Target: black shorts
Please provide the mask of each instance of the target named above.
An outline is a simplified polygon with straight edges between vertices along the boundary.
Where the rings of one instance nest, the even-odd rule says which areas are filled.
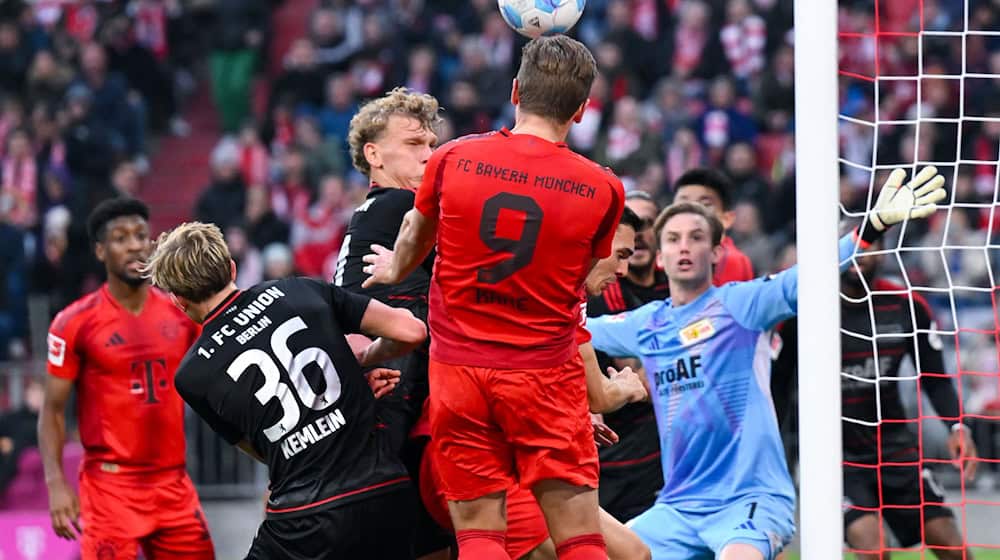
[[[916,465],[912,466],[881,466],[880,473],[874,468],[844,467],[844,520],[845,528],[864,515],[879,513],[904,548],[922,543],[922,524],[934,518],[953,517],[951,510],[943,506],[945,499],[942,490],[935,480],[931,470]],[[879,486],[879,474],[881,478],[881,490]]]
[[[640,464],[608,468],[602,465],[598,490],[600,506],[617,520],[624,523],[637,516],[652,507],[663,484],[661,462],[658,458]]]
[[[338,507],[321,510],[311,514],[297,517],[265,520],[259,528],[245,560],[332,560],[351,559],[392,560],[411,560],[415,557],[411,547],[411,534],[414,530],[414,506],[419,497],[409,484],[403,488]]]

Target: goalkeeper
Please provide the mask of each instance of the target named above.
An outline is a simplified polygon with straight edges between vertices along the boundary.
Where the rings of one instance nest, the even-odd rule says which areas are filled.
[[[712,265],[719,259],[722,225],[712,212],[697,203],[679,203],[664,209],[654,226],[659,246],[658,261],[669,277],[671,298],[616,316],[606,316],[588,321],[594,347],[612,356],[641,358],[649,379],[660,439],[665,484],[653,506],[629,524],[651,549],[654,560],[702,559],[739,560],[774,559],[794,535],[795,489],[789,476],[768,386],[770,370],[768,329],[797,313],[797,266],[766,278],[712,287]],[[890,175],[864,227],[840,239],[840,259],[844,270],[857,245],[865,249],[889,227],[908,218],[926,218],[936,210],[935,203],[945,198],[944,179],[930,166],[903,186],[904,172],[898,169]]]

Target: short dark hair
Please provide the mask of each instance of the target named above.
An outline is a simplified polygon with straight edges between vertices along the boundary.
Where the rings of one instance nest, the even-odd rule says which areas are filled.
[[[523,46],[521,62],[516,77],[518,83],[519,105],[523,111],[549,119],[561,124],[570,121],[589,96],[592,84],[597,74],[597,67],[594,57],[584,44],[564,35],[537,37]]]
[[[624,225],[633,228],[637,233],[643,230],[643,221],[637,214],[626,206],[623,210],[619,225]]]
[[[724,231],[723,225],[715,213],[700,203],[694,202],[679,202],[671,205],[664,209],[657,218],[654,224],[654,230],[658,246],[659,246],[662,232],[666,224],[672,217],[682,214],[694,214],[705,218],[709,225],[711,230],[711,238],[713,247],[720,245]]]
[[[90,214],[87,221],[87,232],[92,243],[102,242],[106,233],[106,227],[108,223],[117,218],[125,216],[138,216],[147,221],[149,217],[149,209],[147,205],[138,199],[126,197],[116,197],[104,201],[97,205]]]
[[[729,210],[732,198],[733,184],[729,177],[722,172],[707,168],[694,168],[681,175],[677,180],[674,187],[674,195],[684,186],[697,185],[704,186],[716,192],[719,197],[722,204],[722,210]]]

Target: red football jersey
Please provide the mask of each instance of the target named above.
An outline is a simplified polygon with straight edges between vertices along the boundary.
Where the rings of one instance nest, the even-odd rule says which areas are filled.
[[[78,300],[59,313],[51,324],[48,337],[48,371],[51,375],[76,381],[80,435],[85,451],[84,467],[124,473],[150,472],[185,466],[184,404],[174,387],[173,379],[176,369],[189,347],[198,337],[199,327],[181,312],[163,292],[152,287],[141,313],[136,315],[121,307],[109,292],[106,284],[98,290]]]
[[[748,281],[754,279],[754,272],[750,259],[736,247],[735,243],[728,236],[724,236],[722,240],[721,245],[723,252],[719,262],[715,267],[713,277],[713,285],[717,286],[721,286],[727,283],[737,281]]]
[[[438,220],[437,255],[429,292],[429,318],[432,358],[444,363],[482,367],[538,368],[553,367],[569,360],[578,349],[573,340],[583,282],[593,259],[607,257],[624,204],[624,191],[620,180],[610,171],[571,151],[566,145],[506,130],[462,138],[439,148],[430,158],[414,206],[424,215]]]

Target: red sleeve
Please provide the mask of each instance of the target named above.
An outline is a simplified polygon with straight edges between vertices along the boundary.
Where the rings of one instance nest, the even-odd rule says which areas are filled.
[[[74,381],[79,376],[81,361],[77,349],[77,339],[80,322],[80,315],[72,315],[71,309],[66,309],[56,316],[51,325],[47,339],[47,370],[50,375]]]
[[[584,298],[579,307],[579,314],[578,321],[575,333],[575,338],[577,346],[579,346],[588,343],[592,340],[592,334],[586,329],[587,315],[587,302]]]
[[[450,146],[443,146],[432,154],[426,166],[422,182],[415,195],[414,207],[426,217],[435,219],[439,216],[440,192],[445,168],[444,161],[450,150]]]
[[[611,250],[615,233],[623,212],[624,206],[624,188],[621,182],[617,177],[613,177],[613,180],[609,182],[612,195],[608,210],[594,239],[592,256],[599,259],[607,257],[611,254]]]

